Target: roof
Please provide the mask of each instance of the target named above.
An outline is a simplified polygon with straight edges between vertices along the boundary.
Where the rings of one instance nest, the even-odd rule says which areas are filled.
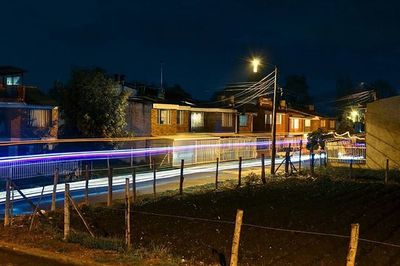
[[[33,105],[24,103],[10,102],[0,102],[0,108],[10,108],[29,109],[33,109],[50,110],[56,107],[53,106],[47,105]]]
[[[26,71],[20,68],[19,68],[12,66],[0,66],[0,75],[10,75],[21,74],[25,72],[27,72]]]

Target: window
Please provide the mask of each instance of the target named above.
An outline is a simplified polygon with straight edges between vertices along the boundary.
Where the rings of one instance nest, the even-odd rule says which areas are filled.
[[[265,124],[267,124],[272,125],[273,119],[272,114],[266,114],[265,117]],[[282,116],[284,115],[276,113],[276,122],[277,126],[278,124],[282,124]]]
[[[191,127],[194,128],[203,127],[204,125],[204,113],[202,112],[192,112],[191,115]]]
[[[6,85],[10,86],[15,85],[21,85],[21,77],[19,76],[7,76],[6,79]]]
[[[177,124],[179,125],[183,125],[184,123],[184,111],[180,110],[178,110],[177,113]]]
[[[329,124],[330,122],[330,128],[333,129],[335,128],[335,121],[334,120],[330,120]]]
[[[325,120],[321,120],[321,127],[325,127],[326,125],[326,121]]]
[[[299,118],[292,118],[291,121],[291,125],[292,129],[299,129]]]
[[[311,119],[305,119],[305,127],[311,127]]]
[[[158,124],[163,125],[171,124],[170,123],[170,110],[157,109],[158,113]]]
[[[277,124],[282,124],[282,117],[283,115],[278,113],[277,115],[276,113],[276,124],[279,125]]]
[[[265,124],[271,125],[272,123],[272,114],[265,114]]]
[[[231,113],[222,113],[222,127],[232,127],[233,125],[233,114]]]
[[[34,127],[41,128],[45,128],[50,126],[51,118],[51,110],[42,110],[34,109],[29,111],[29,126]]]
[[[239,124],[242,128],[243,127],[247,126],[248,118],[248,116],[246,115],[240,115],[239,118]]]

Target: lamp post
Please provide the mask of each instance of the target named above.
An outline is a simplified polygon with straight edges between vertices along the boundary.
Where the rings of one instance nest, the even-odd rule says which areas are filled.
[[[266,64],[269,65],[274,66],[274,89],[273,98],[272,119],[272,138],[271,147],[272,145],[271,152],[271,175],[275,176],[275,170],[276,148],[276,122],[277,100],[277,83],[278,69],[276,65]],[[261,66],[261,61],[260,59],[255,57],[250,60],[251,65],[253,68],[253,72],[257,74],[259,66]]]

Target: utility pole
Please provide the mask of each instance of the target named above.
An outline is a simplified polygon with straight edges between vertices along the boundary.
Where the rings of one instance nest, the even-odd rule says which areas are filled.
[[[271,175],[275,176],[275,167],[276,147],[276,112],[277,102],[276,104],[277,98],[277,80],[278,70],[276,66],[274,71],[275,73],[274,80],[273,109],[272,119],[273,117],[272,124],[272,145],[271,164]]]

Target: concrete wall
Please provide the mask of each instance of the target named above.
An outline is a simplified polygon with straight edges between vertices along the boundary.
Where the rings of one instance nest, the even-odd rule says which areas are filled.
[[[376,101],[368,104],[366,114],[366,159],[367,167],[375,169],[381,169],[385,167],[386,159],[389,159],[389,164],[390,168],[400,168],[400,96],[396,96]]]

